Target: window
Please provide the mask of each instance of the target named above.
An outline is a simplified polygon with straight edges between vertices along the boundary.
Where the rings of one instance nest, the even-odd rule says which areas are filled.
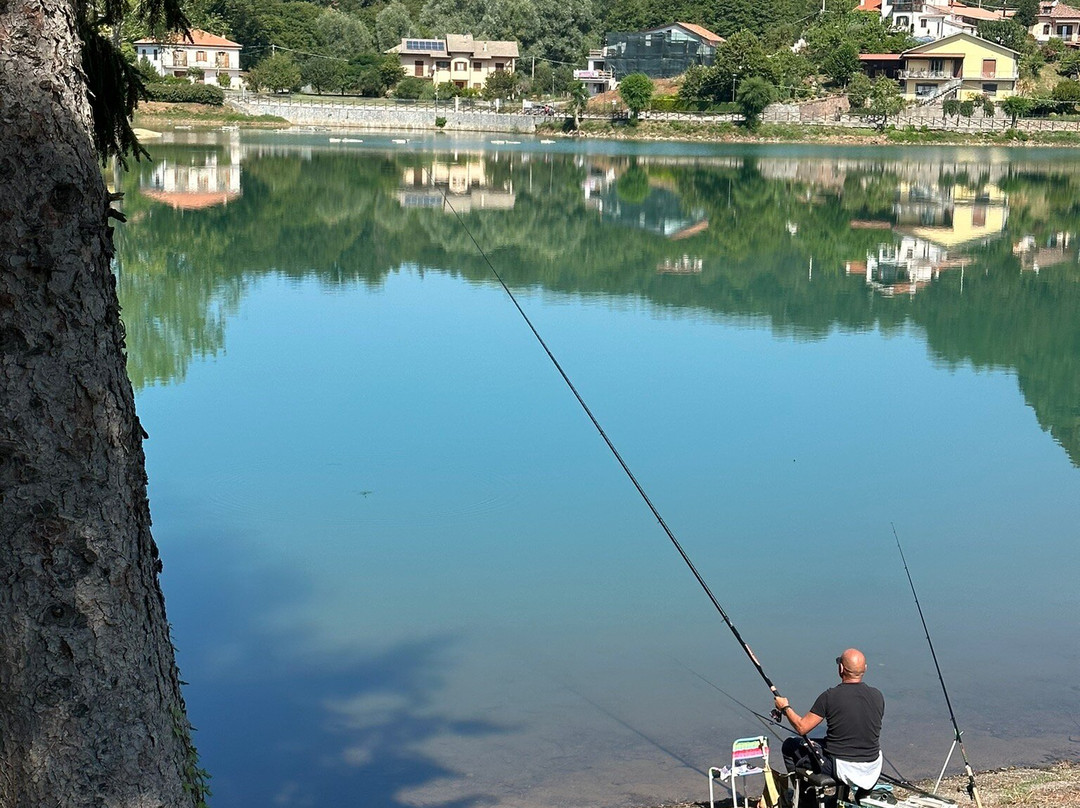
[[[998,83],[982,83],[982,90],[985,95],[989,97],[993,97],[997,95],[998,89]]]
[[[216,55],[215,63],[218,68],[230,68],[229,52],[220,51]]]
[[[930,58],[930,65],[929,69],[931,74],[940,74],[944,73],[944,60],[939,58]]]
[[[1043,27],[1043,34],[1048,36],[1051,34],[1052,30],[1052,26],[1049,24],[1045,24]]]
[[[482,84],[478,82],[474,82],[473,84],[473,88],[476,89],[482,89]]]
[[[482,69],[482,63],[478,61],[473,61],[472,66],[473,71],[481,71]]]
[[[453,64],[453,70],[456,72],[466,72],[468,69],[468,62],[463,60],[456,60]]]
[[[899,27],[909,27],[909,18],[905,16],[898,16],[896,19],[896,25]]]
[[[183,50],[173,50],[173,65],[176,66],[187,67],[187,52]]]
[[[424,72],[425,62],[422,60],[414,60],[414,76],[419,77],[424,77]]]
[[[449,60],[440,60],[435,63],[436,69],[441,70],[449,70],[451,64]]]
[[[205,51],[197,51],[196,54],[195,61],[205,63],[207,60]]]
[[[996,60],[992,59],[984,59],[982,63],[982,78],[992,78],[996,77]]]
[[[1071,38],[1072,34],[1072,25],[1062,25],[1058,27],[1058,36],[1063,39],[1067,39]]]
[[[931,95],[937,89],[936,85],[932,84],[918,83],[915,88],[915,95],[919,98]]]
[[[503,71],[504,69],[504,63],[499,62],[496,62],[493,68],[497,71]]]

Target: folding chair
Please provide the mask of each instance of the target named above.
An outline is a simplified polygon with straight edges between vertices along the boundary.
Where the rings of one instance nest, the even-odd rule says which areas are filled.
[[[769,754],[768,739],[763,736],[737,739],[732,743],[731,766],[709,768],[709,777],[710,808],[715,808],[715,780],[729,780],[733,806],[738,807],[736,784],[736,778],[764,773],[767,778],[770,773],[768,760]],[[744,795],[744,807],[749,808],[749,797]]]

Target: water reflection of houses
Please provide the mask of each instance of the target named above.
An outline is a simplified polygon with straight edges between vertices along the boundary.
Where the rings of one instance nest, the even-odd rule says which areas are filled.
[[[913,295],[937,279],[945,271],[964,267],[970,261],[966,256],[953,254],[944,246],[906,234],[897,242],[883,243],[878,246],[877,254],[868,253],[865,262],[847,262],[844,269],[848,275],[864,275],[868,286],[884,296]]]
[[[1004,230],[1008,215],[1007,198],[995,185],[987,184],[974,189],[957,184],[944,187],[912,183],[901,183],[898,201],[895,207],[896,229],[903,233],[947,247],[988,241],[1001,235]]]
[[[398,195],[399,204],[404,208],[435,208],[451,212],[451,207],[447,203],[447,195],[453,210],[461,214],[473,210],[511,210],[515,204],[515,194],[512,181],[508,180],[498,186],[494,186],[483,159],[475,158],[459,162],[434,162],[429,165],[404,169]]]
[[[140,194],[182,210],[201,209],[227,203],[241,196],[241,177],[240,154],[238,148],[224,151],[214,150],[188,153],[182,160],[165,159],[155,165],[152,172],[140,180]]]
[[[676,190],[663,180],[649,177],[647,190],[641,201],[629,200],[620,195],[618,186],[619,178],[626,173],[610,165],[592,164],[582,185],[586,208],[598,212],[601,218],[618,224],[652,232],[675,240],[692,236],[708,228],[708,220],[704,208],[685,208]]]
[[[1055,232],[1040,242],[1032,235],[1026,235],[1013,246],[1013,254],[1019,256],[1021,271],[1033,271],[1037,273],[1044,268],[1068,262],[1080,261],[1074,246],[1074,234],[1067,232]]]

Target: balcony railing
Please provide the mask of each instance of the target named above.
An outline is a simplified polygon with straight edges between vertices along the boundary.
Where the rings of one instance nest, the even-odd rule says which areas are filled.
[[[919,79],[946,80],[955,78],[953,73],[944,71],[924,70],[901,70],[899,74],[901,78],[908,79]]]

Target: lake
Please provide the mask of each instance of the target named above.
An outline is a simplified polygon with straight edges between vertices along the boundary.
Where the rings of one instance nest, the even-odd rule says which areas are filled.
[[[498,271],[772,679],[801,713],[835,678],[834,656],[851,645],[868,654],[868,681],[886,693],[885,771],[936,776],[954,734],[892,529],[900,538],[974,768],[1075,758],[1080,746],[1080,151],[1047,149],[855,148],[538,141],[525,137],[196,131],[168,132],[126,176],[116,269],[139,413],[144,425],[154,529],[165,563],[163,582],[196,740],[219,808],[281,806],[637,806],[708,798],[707,767],[729,761],[732,740],[766,731],[736,700],[767,713],[768,690],[492,274]]]

